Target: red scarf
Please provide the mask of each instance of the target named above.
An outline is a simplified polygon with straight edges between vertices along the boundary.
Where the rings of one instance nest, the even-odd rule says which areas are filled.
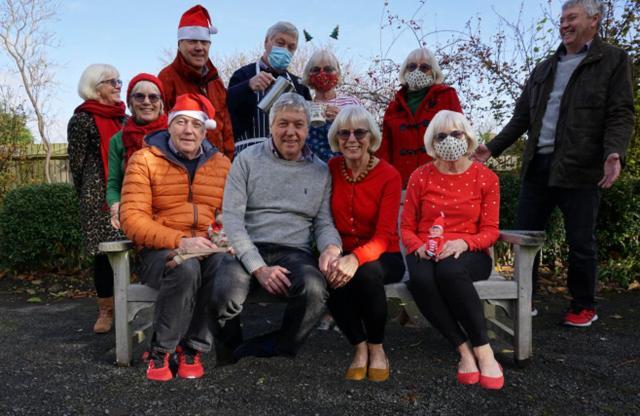
[[[122,101],[118,104],[112,105],[103,104],[95,100],[87,100],[75,109],[73,113],[84,112],[91,114],[97,127],[100,138],[99,148],[103,166],[105,184],[106,186],[108,175],[108,157],[110,138],[122,128],[123,120],[125,116],[125,105]]]
[[[143,146],[143,140],[145,136],[155,131],[160,130],[167,129],[167,117],[165,114],[161,114],[156,120],[144,125],[137,124],[133,117],[129,118],[122,129],[122,141],[126,151],[125,154],[125,167],[132,154]]]

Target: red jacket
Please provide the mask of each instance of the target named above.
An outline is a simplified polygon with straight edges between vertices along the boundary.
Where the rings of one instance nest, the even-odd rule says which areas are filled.
[[[432,159],[426,153],[424,145],[424,134],[429,123],[438,111],[443,110],[462,111],[455,89],[443,84],[436,84],[430,87],[425,97],[416,111],[415,116],[411,112],[406,102],[407,86],[402,87],[396,94],[394,100],[390,102],[384,115],[381,148],[377,151],[377,156],[386,160],[398,170],[402,176],[403,188],[406,188],[411,173],[416,169]]]
[[[207,140],[219,149],[224,155],[233,161],[234,151],[234,141],[232,125],[227,106],[227,91],[215,67],[209,59],[206,64],[209,72],[204,76],[187,64],[179,51],[174,61],[168,66],[161,70],[158,76],[163,85],[165,96],[165,109],[167,113],[171,110],[178,95],[189,93],[197,93],[206,96],[212,103],[216,111],[215,118],[217,125],[216,129],[207,131]]]

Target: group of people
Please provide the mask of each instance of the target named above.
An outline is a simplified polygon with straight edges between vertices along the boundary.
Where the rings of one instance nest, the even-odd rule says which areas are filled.
[[[126,102],[132,116],[126,116],[118,70],[109,65],[91,65],[83,72],[78,89],[83,100],[68,124],[69,157],[74,183],[78,193],[87,253],[93,256],[99,313],[94,329],[99,334],[111,330],[113,314],[113,273],[105,255],[99,253],[97,243],[127,237],[137,246],[137,272],[142,282],[158,289],[146,378],[164,382],[174,377],[169,362],[175,352],[178,362],[177,377],[198,378],[204,375],[201,354],[215,349],[218,366],[248,357],[295,356],[327,307],[355,352],[344,376],[350,380],[388,380],[391,366],[383,347],[387,314],[384,284],[401,281],[408,268],[410,290],[421,312],[460,354],[457,382],[499,390],[504,384],[504,373],[489,344],[481,302],[472,284],[489,276],[493,265],[488,251],[498,238],[500,195],[498,176],[480,162],[497,155],[528,131],[517,223],[520,229],[542,230],[554,205],[564,213],[570,249],[568,283],[573,300],[563,322],[575,326],[589,326],[595,319],[596,250],[594,228],[601,190],[617,180],[634,123],[629,57],[623,51],[603,42],[596,34],[604,11],[599,0],[570,0],[564,3],[560,28],[562,43],[555,54],[537,66],[517,103],[513,117],[500,134],[486,145],[479,143],[453,87],[443,84],[444,76],[433,53],[423,47],[410,53],[399,70],[401,87],[387,108],[381,130],[373,116],[354,98],[337,93],[341,75],[337,58],[327,49],[314,53],[300,78],[287,70],[298,45],[298,30],[289,22],[278,22],[268,29],[261,58],[235,71],[226,89],[208,55],[211,35],[217,32],[206,9],[198,5],[184,13],[178,27],[178,56],[157,77],[144,72],[128,83]],[[244,340],[239,319],[248,294],[258,286],[287,303],[279,330]],[[285,77],[294,91],[281,94],[267,112],[257,107],[278,77]],[[321,107],[326,124],[310,126],[312,106]],[[177,264],[172,259],[177,253],[197,254]],[[400,218],[403,188],[406,196]],[[228,240],[217,239],[223,230]]]

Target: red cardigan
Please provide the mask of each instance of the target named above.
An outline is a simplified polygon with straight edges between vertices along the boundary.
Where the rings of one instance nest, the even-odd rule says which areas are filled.
[[[497,175],[479,162],[474,162],[464,173],[451,175],[443,174],[431,163],[418,168],[409,179],[401,220],[401,236],[408,253],[412,253],[427,241],[430,227],[442,211],[444,215],[444,241],[462,239],[468,244],[470,251],[477,251],[489,248],[497,241],[499,234],[499,218],[500,196],[499,181]]]
[[[328,163],[332,178],[332,191],[331,204],[335,225],[340,234],[345,252],[350,252],[356,256],[360,265],[378,259],[384,252],[400,252],[397,230],[398,214],[400,205],[402,186],[400,174],[388,163],[382,160],[376,165],[362,181],[353,184],[348,182],[344,177],[341,168],[344,162],[343,156],[338,156],[331,159]]]
[[[462,112],[459,100],[455,89],[442,83],[431,86],[414,114],[410,110],[406,101],[407,87],[405,86],[396,93],[394,100],[390,102],[384,115],[381,147],[377,152],[377,156],[386,160],[398,170],[402,177],[403,187],[406,187],[410,176],[413,171],[427,162],[431,161],[431,157],[427,155],[424,146],[424,134],[429,123],[438,111],[443,109]]]

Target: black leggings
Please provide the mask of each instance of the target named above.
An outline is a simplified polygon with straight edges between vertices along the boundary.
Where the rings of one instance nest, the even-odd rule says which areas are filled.
[[[106,254],[97,254],[94,256],[93,271],[94,282],[98,298],[105,298],[112,297],[114,292],[114,280],[113,271]]]
[[[491,275],[492,263],[490,256],[483,252],[463,252],[457,260],[452,256],[438,262],[430,260],[420,260],[413,254],[407,255],[406,259],[410,278],[408,284],[409,289],[419,309],[432,325],[437,329],[456,347],[467,341],[467,335],[471,342],[472,346],[477,347],[489,343],[487,333],[482,304],[472,282],[486,279]]]
[[[381,344],[384,339],[384,334],[387,316],[387,305],[384,284],[397,282],[401,280],[405,272],[405,268],[401,253],[383,253],[378,260],[366,263],[360,266],[351,280],[343,287],[329,290],[330,295],[327,304],[338,326],[353,346],[365,341],[374,344]]]

